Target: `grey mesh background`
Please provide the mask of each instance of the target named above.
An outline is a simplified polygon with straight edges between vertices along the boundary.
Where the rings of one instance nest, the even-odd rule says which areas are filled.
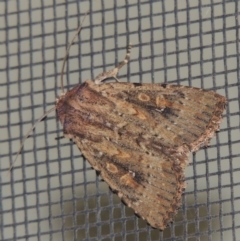
[[[26,1],[9,0],[0,2],[0,50],[1,54],[0,69],[0,123],[1,127],[0,194],[0,240],[90,240],[118,241],[123,240],[186,240],[190,241],[201,240],[225,241],[240,240],[240,126],[239,29],[239,1],[205,0],[168,0],[164,1],[128,0],[105,0],[87,1],[42,0]],[[120,71],[119,77],[121,81],[162,83],[188,85],[213,90],[227,97],[228,104],[221,127],[221,131],[212,140],[208,149],[202,149],[192,156],[192,160],[186,171],[188,185],[183,200],[183,205],[172,224],[162,232],[151,228],[145,221],[135,216],[133,210],[123,205],[118,197],[110,191],[106,183],[100,180],[76,146],[69,139],[62,138],[62,127],[53,112],[39,125],[25,143],[23,150],[10,174],[8,174],[10,163],[14,158],[24,136],[38,118],[47,110],[54,106],[56,97],[60,94],[60,70],[66,47],[73,36],[84,14],[90,7],[90,14],[86,19],[83,29],[71,50],[64,78],[64,86],[68,89],[80,82],[95,76],[104,70],[112,68],[125,57],[126,47],[130,41],[133,45],[130,63]]]

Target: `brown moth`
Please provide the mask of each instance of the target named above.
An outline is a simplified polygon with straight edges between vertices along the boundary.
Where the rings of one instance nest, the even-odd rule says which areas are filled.
[[[185,187],[184,169],[188,163],[188,156],[190,152],[195,152],[202,146],[207,146],[209,141],[218,129],[226,103],[226,98],[212,91],[209,91],[191,87],[161,84],[117,83],[101,83],[107,78],[112,77],[116,78],[119,69],[128,62],[130,54],[130,47],[125,60],[112,70],[101,74],[93,81],[88,80],[68,91],[57,99],[56,112],[63,126],[64,135],[68,138],[73,139],[83,154],[95,170],[99,171],[101,176],[123,201],[154,228],[164,229],[174,216],[181,203],[181,196]]]
[[[101,83],[106,79],[112,77],[117,80],[117,72],[129,61],[131,45],[129,45],[126,57],[117,67],[96,77],[94,81],[88,80],[64,93],[62,84],[62,95],[57,99],[56,106],[44,114],[34,125],[25,137],[23,142],[39,122],[50,112],[55,109],[63,127],[64,135],[74,141],[92,166],[118,195],[126,205],[133,208],[135,212],[149,223],[153,227],[163,230],[173,218],[181,204],[181,197],[186,185],[184,172],[190,152],[195,152],[202,146],[207,146],[209,141],[218,129],[226,103],[226,98],[214,92],[192,87],[162,84],[118,83]],[[75,38],[81,29],[81,25],[68,47],[63,63],[60,83],[64,83],[62,79],[64,66],[71,46]],[[22,151],[23,143],[17,155]]]

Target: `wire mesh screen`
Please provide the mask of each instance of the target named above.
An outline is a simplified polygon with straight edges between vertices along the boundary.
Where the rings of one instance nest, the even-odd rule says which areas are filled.
[[[239,63],[239,1],[204,0],[186,0],[148,1],[140,0],[110,1],[106,0],[92,1],[51,1],[47,0],[29,1],[0,1],[1,87],[0,95],[1,105],[1,113],[0,210],[0,236],[1,240],[127,240],[202,240],[240,240],[240,122],[239,118],[240,94]],[[55,105],[55,98],[61,94],[60,85],[61,66],[67,45],[71,40],[83,16],[89,8],[90,12],[83,25],[83,29],[71,49],[64,78],[64,86],[68,89],[85,80],[92,79],[104,70],[111,69],[124,58],[128,42],[132,43],[131,59],[129,64],[120,70],[119,79],[123,82],[161,83],[178,84],[213,90],[229,99],[220,132],[212,139],[209,148],[202,149],[192,156],[192,160],[186,170],[187,187],[182,199],[183,204],[170,226],[163,231],[151,228],[144,220],[135,216],[133,210],[123,205],[118,197],[109,190],[108,185],[99,178],[74,143],[63,137],[62,128],[54,113],[48,115],[25,142],[23,150],[12,171],[8,174],[9,167],[15,156],[23,138],[36,120],[47,110]]]

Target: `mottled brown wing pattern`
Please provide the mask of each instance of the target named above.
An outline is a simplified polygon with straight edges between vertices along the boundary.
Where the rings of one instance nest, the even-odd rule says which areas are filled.
[[[226,101],[225,98],[213,92],[194,88],[169,85],[147,84],[113,83],[97,85],[91,81],[87,81],[75,87],[59,98],[56,108],[60,120],[63,125],[65,135],[75,141],[83,154],[94,168],[100,172],[102,177],[127,205],[133,208],[141,217],[146,219],[150,225],[157,228],[164,229],[175,213],[180,204],[181,196],[185,186],[184,177],[184,168],[187,164],[190,151],[196,151],[200,146],[205,145],[218,128]]]
[[[124,106],[121,110],[123,111],[126,105],[131,109],[134,117],[137,116],[142,125],[146,126],[147,130],[152,132],[154,136],[157,133],[162,142],[175,147],[185,144],[189,146],[190,151],[197,151],[202,145],[208,145],[208,142],[219,128],[219,125],[222,119],[222,112],[224,111],[226,104],[226,98],[212,91],[207,91],[202,89],[184,86],[159,84],[145,84],[111,83],[108,85],[102,85],[98,86],[100,92],[104,93],[108,99],[114,101],[118,107]],[[134,111],[136,112],[134,116]]]
[[[148,221],[153,227],[164,229],[176,212],[181,202],[181,196],[185,186],[183,169],[176,165],[174,161],[162,153],[158,155],[151,155],[142,151],[137,152],[130,148],[126,148],[103,137],[101,141],[95,142],[80,139],[76,136],[75,140],[78,146],[81,150],[83,154],[94,168],[100,172],[101,176],[108,184],[129,207],[132,207],[137,214]],[[181,158],[187,158],[182,153]],[[148,207],[155,207],[152,210]]]

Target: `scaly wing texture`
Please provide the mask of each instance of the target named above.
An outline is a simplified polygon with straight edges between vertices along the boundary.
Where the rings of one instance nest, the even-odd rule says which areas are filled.
[[[108,100],[113,101],[116,105],[116,109],[121,111],[121,114],[126,116],[131,121],[138,119],[137,124],[145,128],[155,136],[157,132],[157,139],[166,144],[171,146],[178,147],[184,144],[188,145],[190,151],[197,151],[201,146],[208,145],[208,142],[219,128],[219,125],[222,119],[222,114],[226,105],[226,98],[212,91],[207,91],[202,89],[176,85],[154,84],[140,84],[118,83],[111,83],[109,84],[97,86],[97,91],[104,95]]]
[[[190,151],[196,151],[200,146],[205,145],[219,127],[221,116],[226,102],[225,98],[213,92],[194,88],[169,85],[147,84],[113,83],[96,85],[91,81],[87,81],[75,87],[59,98],[57,105],[57,112],[64,129],[64,134],[75,141],[83,154],[94,168],[100,172],[102,177],[127,205],[132,208],[153,227],[164,229],[179,207],[181,200],[181,196],[185,186],[184,177],[184,168],[187,164]]]
[[[154,227],[157,228],[164,229],[169,222],[171,221],[181,202],[181,197],[185,187],[184,176],[183,169],[179,167],[176,163],[165,154],[161,153],[155,155],[151,155],[140,150],[140,147],[138,150],[110,141],[103,137],[100,142],[95,142],[88,140],[83,141],[77,137],[74,139],[78,146],[81,150],[83,154],[94,168],[100,172],[102,178],[106,181],[113,191],[117,193],[120,198],[139,215]],[[187,156],[184,154],[179,154],[175,153],[176,158],[182,158],[182,161],[186,161]]]

